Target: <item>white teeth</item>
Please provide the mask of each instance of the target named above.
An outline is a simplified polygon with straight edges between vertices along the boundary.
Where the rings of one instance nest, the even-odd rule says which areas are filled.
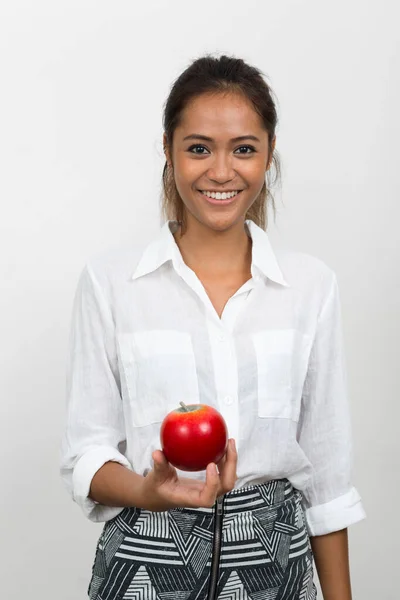
[[[222,193],[218,192],[214,192],[202,191],[203,194],[210,198],[216,199],[219,200],[224,200],[229,199],[235,196],[239,193],[240,189],[239,191],[225,192]]]

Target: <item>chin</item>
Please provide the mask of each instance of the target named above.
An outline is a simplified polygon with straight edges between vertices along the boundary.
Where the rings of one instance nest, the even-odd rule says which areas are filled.
[[[233,214],[230,215],[226,214],[217,215],[199,214],[190,213],[189,217],[188,222],[193,220],[200,224],[204,227],[216,232],[221,232],[226,231],[239,224],[244,224],[245,219],[245,215],[241,215]]]
[[[207,227],[211,230],[221,232],[226,231],[236,226],[240,223],[244,222],[244,217],[235,218],[223,217],[211,219],[205,219],[202,224]]]

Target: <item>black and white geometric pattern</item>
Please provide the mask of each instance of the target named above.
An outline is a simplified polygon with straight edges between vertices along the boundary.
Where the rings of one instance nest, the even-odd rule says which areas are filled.
[[[214,516],[213,509],[197,509],[177,508],[162,513],[127,507],[114,519],[106,523],[98,543],[91,581],[88,592],[91,600],[202,600],[206,598],[211,566]],[[225,495],[219,576],[217,592],[217,600],[316,600],[316,590],[313,580],[313,556],[306,526],[300,492],[294,490],[288,480],[282,479],[234,490]]]

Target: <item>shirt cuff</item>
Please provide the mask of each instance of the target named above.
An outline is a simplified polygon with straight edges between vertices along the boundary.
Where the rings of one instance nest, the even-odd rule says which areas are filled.
[[[311,536],[323,535],[344,529],[351,525],[364,519],[366,515],[362,505],[360,495],[353,486],[349,492],[329,502],[315,506],[306,509],[306,518],[309,534]]]
[[[99,446],[90,449],[83,454],[76,464],[72,474],[73,495],[73,499],[81,508],[88,519],[94,522],[102,522],[110,520],[119,514],[123,509],[123,507],[110,507],[97,503],[88,497],[92,479],[97,471],[108,461],[116,462],[132,470],[132,468],[126,457],[113,447],[109,446]]]

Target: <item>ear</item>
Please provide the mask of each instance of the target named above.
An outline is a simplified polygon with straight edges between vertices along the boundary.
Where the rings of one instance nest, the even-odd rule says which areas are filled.
[[[270,170],[269,169],[271,165],[272,159],[272,154],[275,148],[276,144],[276,135],[275,135],[271,143],[272,151],[270,155],[268,156],[268,160],[266,170]]]
[[[167,162],[170,167],[171,165],[171,159],[169,149],[167,142],[167,138],[165,132],[163,135],[163,145],[165,157]]]

